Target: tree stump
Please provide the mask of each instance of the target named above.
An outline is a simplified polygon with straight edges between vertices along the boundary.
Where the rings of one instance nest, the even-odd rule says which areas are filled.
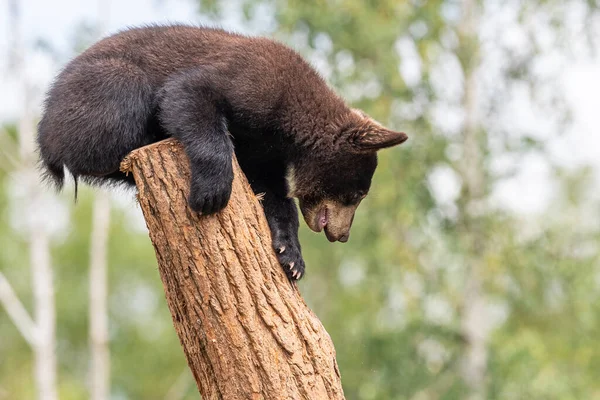
[[[344,399],[333,343],[322,324],[304,302],[295,284],[290,283],[281,268],[272,249],[270,233],[262,208],[234,158],[233,190],[228,206],[216,215],[200,216],[187,206],[189,187],[189,162],[180,144],[173,138],[132,151],[121,164],[121,171],[133,174],[138,190],[138,197],[156,253],[159,269],[172,319],[191,370],[203,399]]]

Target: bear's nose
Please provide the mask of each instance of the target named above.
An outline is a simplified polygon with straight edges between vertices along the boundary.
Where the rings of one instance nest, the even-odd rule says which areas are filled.
[[[341,236],[338,240],[340,242],[344,243],[348,241],[349,237],[349,232]]]

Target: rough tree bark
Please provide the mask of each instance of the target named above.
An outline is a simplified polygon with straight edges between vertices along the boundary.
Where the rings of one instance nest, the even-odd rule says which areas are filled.
[[[296,286],[287,280],[271,248],[270,232],[261,207],[235,160],[233,190],[229,204],[222,212],[212,216],[199,216],[187,207],[189,164],[182,147],[171,139],[136,150],[123,161],[121,170],[133,173],[139,191],[138,198],[154,245],[168,304],[176,330],[203,399],[344,399],[333,343],[320,322],[303,300]]]

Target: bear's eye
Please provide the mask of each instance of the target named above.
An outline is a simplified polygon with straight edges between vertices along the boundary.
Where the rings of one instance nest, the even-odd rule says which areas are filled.
[[[367,193],[363,191],[358,191],[360,192],[357,192],[356,196],[356,200],[360,200],[364,199],[367,195]]]
[[[355,204],[357,203],[366,197],[366,193],[364,191],[354,192],[351,196],[349,196],[347,203],[350,204]]]

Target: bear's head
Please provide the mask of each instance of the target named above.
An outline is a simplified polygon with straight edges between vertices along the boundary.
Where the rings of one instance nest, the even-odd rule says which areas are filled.
[[[376,151],[403,143],[409,138],[405,133],[389,130],[359,110],[353,109],[341,117],[335,125],[335,131],[330,142],[322,141],[314,149],[295,161],[287,172],[288,196],[298,198],[301,211],[308,226],[315,232],[325,231],[328,240],[344,242],[348,240],[355,212],[361,201],[366,197],[371,185],[371,181],[377,165]]]

